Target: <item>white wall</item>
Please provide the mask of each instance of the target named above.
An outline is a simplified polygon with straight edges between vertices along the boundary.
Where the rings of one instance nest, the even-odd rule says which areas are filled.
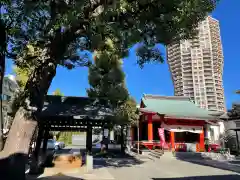
[[[218,125],[214,126],[216,125],[207,125],[207,134],[206,132],[207,138],[209,138],[210,142],[219,143],[220,143],[220,137],[221,139],[220,135],[224,133],[225,130],[224,123],[222,122],[217,123],[220,125],[216,126]],[[213,130],[213,137],[211,137],[210,128]]]

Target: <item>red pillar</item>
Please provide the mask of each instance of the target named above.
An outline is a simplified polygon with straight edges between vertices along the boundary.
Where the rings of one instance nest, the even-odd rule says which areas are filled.
[[[204,151],[205,147],[204,142],[204,131],[202,127],[202,132],[200,134],[199,144],[200,148],[199,146],[200,150],[200,151]]]
[[[171,131],[170,133],[170,137],[171,145],[172,149],[170,150],[174,150],[175,148],[175,133]]]
[[[148,141],[152,141],[153,139],[153,128],[152,119],[152,115],[148,115]]]

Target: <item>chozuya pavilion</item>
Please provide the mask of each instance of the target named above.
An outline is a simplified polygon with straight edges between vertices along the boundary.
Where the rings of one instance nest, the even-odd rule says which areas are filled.
[[[177,151],[185,151],[190,147],[192,151],[201,151],[205,149],[204,141],[206,137],[213,143],[219,143],[219,135],[224,131],[224,127],[223,123],[219,120],[219,116],[223,113],[209,111],[196,106],[188,97],[169,96],[143,95],[140,106],[139,110],[141,115],[140,116],[138,126],[139,124],[139,134],[138,131],[138,127],[133,125],[132,130],[132,139],[135,145],[139,138],[140,144],[150,149],[154,146],[161,146],[163,140],[165,142],[164,147],[168,149],[174,148]],[[164,128],[164,140],[161,139],[161,144],[160,141],[160,133],[158,132],[159,128]]]

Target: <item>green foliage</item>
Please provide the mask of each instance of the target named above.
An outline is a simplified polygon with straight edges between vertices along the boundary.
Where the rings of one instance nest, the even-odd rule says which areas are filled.
[[[136,103],[133,98],[129,98],[129,94],[125,84],[125,75],[122,69],[122,62],[119,55],[116,51],[117,47],[114,44],[112,40],[108,39],[105,43],[108,47],[108,50],[96,51],[94,54],[94,59],[95,63],[89,68],[89,81],[90,87],[87,91],[89,97],[99,98],[106,99],[109,101],[108,105],[113,109],[116,114],[116,118],[115,119],[117,124],[132,123],[137,120],[138,117],[136,113]]]
[[[64,95],[61,91],[60,89],[56,89],[53,93],[53,95],[58,96],[64,96]]]
[[[32,71],[28,68],[22,68],[15,66],[14,66],[13,70],[16,75],[16,80],[18,84],[21,89],[25,89],[24,88],[26,84],[28,79],[31,72]]]
[[[125,77],[119,60],[114,57],[114,55],[106,52],[101,52],[95,60],[95,64],[92,65],[89,69],[89,81],[90,87],[87,91],[89,97],[100,98],[108,99],[112,107],[115,108],[120,104],[122,104],[128,97],[128,92],[125,86],[125,80],[124,82]]]
[[[21,54],[16,57],[16,61],[19,63],[21,63],[21,65],[15,65],[13,68],[14,71],[16,75],[16,79],[21,89],[24,89],[29,78],[34,69],[34,68],[38,67],[41,63],[41,61],[38,61],[38,57],[40,57],[42,52],[42,49],[37,47],[33,44],[27,44]]]
[[[150,1],[144,0],[136,0],[84,1],[75,0],[71,1],[31,1],[33,0],[23,1],[19,0],[15,8],[8,8],[10,13],[16,15],[12,17],[18,17],[18,21],[14,21],[14,29],[9,39],[13,45],[12,52],[20,56],[25,47],[27,41],[42,49],[46,48],[50,50],[47,54],[56,60],[57,64],[63,65],[71,69],[76,66],[82,66],[89,65],[89,60],[86,54],[80,57],[76,53],[77,49],[83,50],[86,49],[92,52],[96,50],[100,51],[104,50],[108,51],[109,46],[105,43],[109,38],[116,47],[115,52],[121,57],[126,56],[129,47],[139,42],[144,42],[136,50],[138,57],[138,62],[141,67],[145,62],[156,61],[162,62],[163,59],[158,49],[153,46],[158,43],[166,45],[173,41],[181,39],[191,38],[196,33],[195,28],[200,20],[203,20],[209,12],[213,10],[218,2],[218,0],[183,0],[180,2],[177,0],[154,0]],[[89,43],[82,46],[79,42],[79,37],[86,37]],[[32,60],[30,57],[22,61],[16,59],[15,63],[20,66],[27,60]],[[36,58],[41,61],[40,57]],[[7,17],[9,20],[9,13]]]
[[[21,107],[26,107],[27,105],[25,101],[24,102],[25,98],[25,94],[23,90],[22,89],[18,89],[20,90],[17,90],[11,98],[9,103],[8,110],[8,114],[12,117],[14,117],[16,113],[20,106]]]
[[[196,33],[195,27],[197,26],[199,21],[204,19],[208,13],[214,9],[219,0],[182,0],[180,3],[179,0],[140,0],[80,1],[81,0],[64,1],[58,1],[48,0],[44,1],[22,0],[17,1],[8,1],[4,6],[5,11],[0,19],[7,34],[7,38],[0,41],[6,49],[6,41],[11,48],[6,54],[13,58],[15,65],[21,69],[30,67],[31,74],[25,87],[25,93],[38,102],[34,104],[31,99],[31,104],[41,106],[42,101],[38,100],[39,93],[46,94],[52,80],[55,75],[57,65],[61,65],[71,69],[77,66],[91,66],[89,52],[96,52],[96,58],[110,60],[117,64],[117,61],[128,55],[128,48],[137,43],[140,45],[136,48],[136,53],[138,57],[137,62],[142,68],[144,64],[152,61],[163,62],[161,54],[155,45],[158,43],[166,45],[171,42],[193,37]],[[127,91],[122,88],[118,88],[115,82],[109,86],[108,97],[115,97],[113,99],[125,97]],[[100,77],[101,81],[106,81],[122,77],[117,65],[111,73],[116,77]],[[105,83],[101,83],[101,86],[106,88]],[[97,95],[104,96],[101,93],[97,92]],[[117,87],[118,91],[112,88]],[[120,86],[124,87],[123,82]]]
[[[121,122],[131,124],[136,124],[138,119],[139,119],[139,116],[137,112],[137,104],[134,98],[130,97],[127,101],[124,102],[121,106],[116,109],[116,118],[117,122]]]

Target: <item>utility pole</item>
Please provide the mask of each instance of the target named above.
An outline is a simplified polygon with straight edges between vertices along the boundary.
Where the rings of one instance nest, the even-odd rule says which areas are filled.
[[[138,140],[137,149],[137,153],[140,154],[140,143],[139,145],[140,141],[139,143],[140,140],[139,135],[140,137],[139,126],[139,118],[138,120],[138,124],[137,128]]]

